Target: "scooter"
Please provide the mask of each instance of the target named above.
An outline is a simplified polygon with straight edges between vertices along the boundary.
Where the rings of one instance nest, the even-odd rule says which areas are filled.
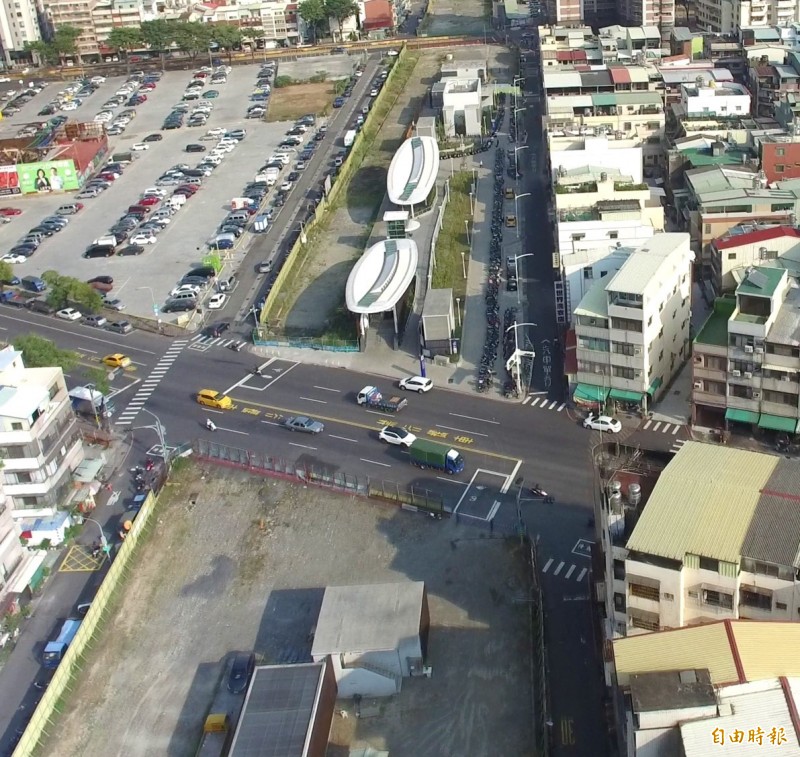
[[[537,498],[542,499],[545,503],[550,504],[554,503],[555,499],[553,496],[548,494],[542,487],[537,484],[532,485],[534,486],[529,487],[529,492],[533,497]]]
[[[240,342],[236,342],[228,345],[228,348],[236,352],[237,352],[241,351],[242,347],[242,343]]]
[[[148,458],[145,465],[145,470],[148,471],[152,471],[155,466],[155,461],[151,459]]]
[[[217,430],[217,426],[210,419],[206,419],[206,427],[208,430],[215,431]]]

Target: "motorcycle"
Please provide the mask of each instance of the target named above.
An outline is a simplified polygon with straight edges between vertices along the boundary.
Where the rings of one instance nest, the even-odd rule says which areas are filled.
[[[148,458],[145,465],[145,470],[148,471],[152,471],[155,466],[155,461],[152,459]]]
[[[206,427],[207,429],[212,431],[216,431],[217,428],[215,424],[210,419],[206,419]]]
[[[553,496],[548,494],[540,485],[535,484],[529,488],[529,492],[532,496],[536,498],[541,499],[547,504],[551,504],[556,500]]]
[[[237,343],[232,343],[228,345],[228,348],[236,352],[240,352],[242,348],[242,343],[240,342],[235,342]]]

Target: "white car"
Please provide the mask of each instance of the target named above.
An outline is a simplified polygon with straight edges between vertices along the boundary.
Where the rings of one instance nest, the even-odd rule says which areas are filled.
[[[200,287],[196,285],[190,284],[183,284],[174,288],[170,292],[169,296],[174,297],[184,293],[198,294],[200,291]]]
[[[392,426],[384,426],[379,433],[379,440],[389,444],[409,447],[416,440],[416,436],[402,427]]]
[[[145,151],[149,149],[149,144],[142,142],[138,142],[140,143],[135,143],[131,145],[130,149],[133,151]]]
[[[223,128],[214,128],[207,131],[206,136],[212,137],[216,137],[224,135],[227,131]]]
[[[17,264],[25,262],[27,259],[24,255],[14,254],[8,253],[10,254],[3,255],[1,259],[6,262],[13,264]]]
[[[106,77],[98,75],[92,77],[90,81],[95,84],[102,84],[106,82]]]
[[[60,310],[56,312],[57,317],[65,320],[72,321],[76,321],[81,319],[82,315],[79,311],[74,308],[65,308]]]
[[[141,232],[132,236],[128,241],[132,244],[144,245],[147,244],[156,244],[157,238],[151,233],[141,233]]]
[[[425,393],[429,391],[433,388],[433,381],[429,378],[418,376],[414,376],[400,380],[399,387],[402,389],[419,393]]]
[[[613,433],[619,433],[622,427],[620,421],[609,416],[602,415],[598,416],[591,415],[585,419],[583,426],[592,430]]]
[[[227,295],[223,293],[216,293],[208,299],[207,308],[210,309],[219,309],[223,307],[227,299]]]
[[[293,183],[289,181],[286,181],[281,184],[280,189],[281,192],[290,192],[293,186]]]
[[[154,187],[147,187],[142,193],[143,197],[147,195],[156,196],[163,198],[168,194],[165,190]]]
[[[78,102],[70,101],[61,106],[62,111],[72,111],[78,109]]]

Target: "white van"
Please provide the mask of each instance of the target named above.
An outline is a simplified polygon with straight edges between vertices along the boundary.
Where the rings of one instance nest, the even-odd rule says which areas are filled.
[[[152,195],[157,196],[162,198],[166,196],[167,192],[163,189],[155,187],[148,187],[142,192],[142,196],[148,195]]]
[[[107,235],[94,240],[91,244],[94,246],[115,246],[119,243],[116,237],[112,235]]]
[[[186,196],[179,194],[170,196],[165,202],[176,209],[181,207],[185,204],[186,200]]]

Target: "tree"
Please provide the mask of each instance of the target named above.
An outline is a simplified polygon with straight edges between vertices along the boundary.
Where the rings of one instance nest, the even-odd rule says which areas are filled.
[[[183,22],[174,25],[175,33],[175,42],[181,50],[190,54],[193,61],[200,52],[208,51],[210,45],[212,41],[213,29],[210,25],[199,22]]]
[[[64,25],[56,29],[51,43],[56,51],[61,62],[67,57],[76,57],[79,64],[81,61],[81,57],[78,51],[77,42],[82,33],[82,29],[69,25]]]
[[[39,65],[43,64],[55,65],[59,63],[59,55],[53,43],[40,40],[36,41],[26,41],[24,44],[25,51],[33,53],[35,62]]]
[[[111,386],[108,377],[109,373],[107,368],[97,368],[90,368],[85,371],[87,377],[94,386],[95,390],[104,395],[110,394]]]
[[[126,62],[129,70],[130,64],[128,58],[131,50],[140,47],[143,43],[143,38],[140,29],[135,27],[116,27],[111,30],[107,39],[107,44],[118,51],[125,54]]]
[[[172,45],[175,40],[175,29],[177,25],[162,19],[141,22],[140,31],[143,40],[150,50],[158,52],[162,63],[162,71],[165,67],[165,54]]]
[[[324,0],[324,6],[326,10],[327,16],[334,18],[338,22],[340,40],[343,40],[343,23],[348,19],[354,16],[358,17],[359,9],[356,0]]]
[[[12,265],[7,261],[0,260],[0,289],[4,288],[2,282],[8,282],[12,280],[15,275],[13,269]]]
[[[102,306],[102,297],[93,286],[78,279],[60,275],[56,271],[50,270],[44,272],[41,277],[48,285],[49,289],[47,300],[50,305],[58,309],[68,306],[76,305],[91,311],[98,311]]]
[[[57,347],[54,342],[35,334],[27,334],[16,337],[13,342],[14,348],[22,353],[25,365],[30,368],[45,367],[59,367],[65,371],[71,370],[78,362],[78,356],[75,352]]]
[[[228,24],[220,25],[214,26],[212,32],[212,41],[216,43],[222,49],[226,51],[230,62],[232,58],[232,50],[241,48],[243,40],[245,36],[241,29],[233,25]]]
[[[326,5],[324,0],[304,0],[298,4],[298,13],[311,28],[314,43],[316,44],[318,36],[318,30],[328,18],[329,14],[326,9]]]

